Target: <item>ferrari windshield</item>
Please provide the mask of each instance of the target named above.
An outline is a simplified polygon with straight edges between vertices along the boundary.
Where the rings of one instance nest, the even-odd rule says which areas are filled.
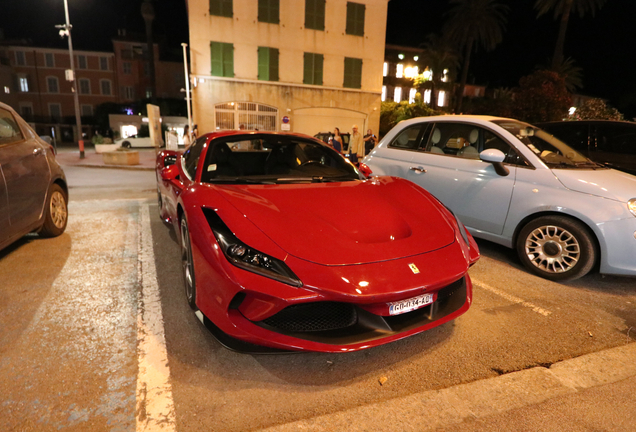
[[[514,135],[543,161],[547,165],[553,168],[598,168],[603,167],[589,159],[552,135],[538,128],[526,123],[510,120],[495,120],[492,122],[505,129]]]
[[[268,134],[249,134],[247,135],[237,135],[212,141],[209,148],[201,177],[201,182],[216,183],[260,183],[264,184],[281,183],[316,182],[348,181],[362,179],[356,168],[337,152],[329,147],[313,141],[291,136]]]

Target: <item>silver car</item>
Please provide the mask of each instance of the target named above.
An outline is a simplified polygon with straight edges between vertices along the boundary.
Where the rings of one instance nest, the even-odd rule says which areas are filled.
[[[61,235],[67,226],[67,214],[68,188],[63,170],[57,163],[51,146],[38,137],[31,127],[8,105],[0,103],[0,250],[28,233],[35,231],[46,237]]]
[[[553,136],[531,125],[517,120],[485,116],[464,116],[460,115],[419,118],[404,121],[395,126],[363,161],[362,171],[368,170],[374,175],[390,175],[408,179],[427,189],[458,216],[473,235],[516,249],[522,263],[533,273],[551,280],[571,280],[585,275],[599,262],[600,273],[636,276],[636,177],[596,164]]]

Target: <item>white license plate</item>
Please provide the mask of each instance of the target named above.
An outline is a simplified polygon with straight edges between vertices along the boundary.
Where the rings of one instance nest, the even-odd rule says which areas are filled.
[[[433,303],[433,294],[426,294],[397,302],[389,302],[389,311],[390,315],[396,315],[401,314],[415,310]]]

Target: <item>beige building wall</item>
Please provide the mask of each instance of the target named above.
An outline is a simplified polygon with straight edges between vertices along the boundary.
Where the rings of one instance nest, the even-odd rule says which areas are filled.
[[[281,130],[282,116],[290,117],[290,131],[312,134],[338,126],[344,131],[351,131],[352,119],[363,129],[372,128],[377,132],[379,124],[387,8],[387,0],[355,0],[359,4],[366,4],[364,36],[345,35],[347,0],[326,0],[324,31],[304,28],[305,0],[280,0],[280,23],[276,24],[258,22],[258,0],[233,0],[233,18],[209,15],[209,0],[189,0],[191,74],[193,79],[193,115],[201,133],[217,129],[214,106],[219,103],[241,102],[248,101],[267,105],[278,109],[277,130]],[[211,76],[210,41],[232,43],[234,47],[234,79]],[[279,49],[279,82],[258,81],[258,46]],[[303,85],[303,56],[305,52],[323,54],[323,86]],[[363,59],[361,89],[344,88],[344,57]]]

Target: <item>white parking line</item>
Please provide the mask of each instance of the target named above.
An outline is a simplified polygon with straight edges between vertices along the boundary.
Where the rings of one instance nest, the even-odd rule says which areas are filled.
[[[476,279],[471,277],[473,284],[477,285],[503,298],[516,304],[519,304],[532,310],[535,312],[547,317],[551,314],[551,311],[542,308],[513,295],[507,293],[491,286]]]
[[[149,208],[148,204],[143,204],[141,208],[141,221],[139,245],[139,278],[141,285],[138,303],[138,364],[139,368],[137,380],[136,431],[154,431],[159,430],[168,432],[176,430],[175,410],[172,395],[164,329],[160,297],[158,287],[150,227]]]

